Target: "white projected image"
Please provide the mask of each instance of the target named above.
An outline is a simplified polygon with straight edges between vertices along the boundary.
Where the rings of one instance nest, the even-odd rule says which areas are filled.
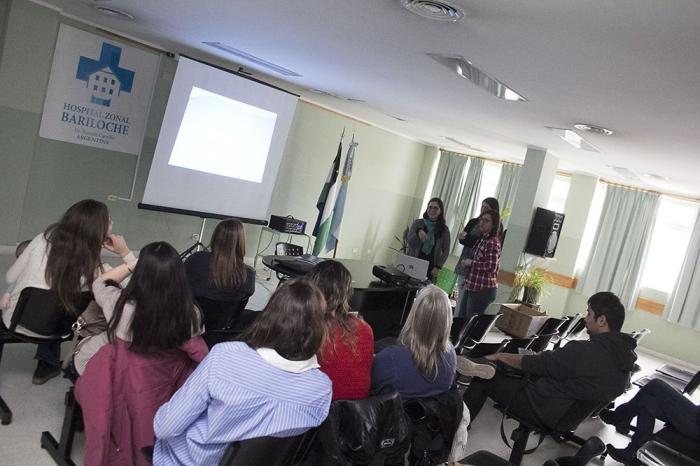
[[[168,164],[207,173],[259,183],[262,181],[269,150],[277,117],[276,113],[261,109],[215,93],[193,86],[186,107]]]

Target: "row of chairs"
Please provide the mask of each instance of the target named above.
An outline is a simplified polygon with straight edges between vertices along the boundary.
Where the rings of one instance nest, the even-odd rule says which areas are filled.
[[[463,319],[455,318],[453,323],[452,340],[458,354],[471,357],[481,357],[498,352],[516,353],[520,350],[525,349],[538,353],[545,350],[551,345],[558,348],[567,341],[578,339],[585,329],[585,320],[578,314],[561,318],[548,318],[535,335],[525,338],[510,338],[497,343],[488,343],[484,342],[485,337],[492,329],[502,313],[472,316],[466,323]]]
[[[266,437],[230,443],[220,462],[220,466],[260,465],[271,466],[315,465],[334,466],[350,466],[355,464],[388,465],[402,465],[408,453],[409,464],[436,464],[446,461],[456,431],[462,416],[462,401],[458,391],[454,389],[436,397],[418,400],[402,401],[397,391],[375,395],[363,400],[337,400],[332,403],[328,417],[320,427],[298,436],[286,438]],[[74,466],[71,456],[74,437],[81,420],[82,413],[70,388],[66,396],[66,408],[59,442],[48,432],[42,432],[41,446],[47,450],[57,464],[61,466]],[[152,459],[152,446],[141,451],[148,460]],[[452,413],[447,419],[445,413]]]

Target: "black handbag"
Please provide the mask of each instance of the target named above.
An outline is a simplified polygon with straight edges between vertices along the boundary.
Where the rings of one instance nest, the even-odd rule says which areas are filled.
[[[401,398],[397,392],[375,395],[363,400],[337,400],[332,403],[328,417],[319,429],[317,440],[320,444],[323,458],[318,464],[349,466],[353,465],[396,464],[403,464],[404,457],[409,448],[411,431],[410,422],[403,409]]]

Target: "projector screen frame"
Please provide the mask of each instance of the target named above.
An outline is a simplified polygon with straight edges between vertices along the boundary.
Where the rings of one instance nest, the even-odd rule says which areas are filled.
[[[266,82],[254,77],[246,72],[240,72],[244,68],[240,67],[238,71],[232,70],[219,65],[213,64],[209,62],[184,54],[179,54],[179,56],[211,67],[227,73],[233,74],[237,76],[257,83],[280,91],[289,94],[298,98],[301,98],[301,95],[275,85]]]
[[[209,219],[214,219],[221,220],[229,218],[235,218],[244,223],[254,225],[267,226],[269,222],[263,219],[255,219],[231,215],[226,215],[217,213],[184,209],[139,202],[136,207],[143,210],[148,210],[166,213],[171,213],[201,218],[202,220]],[[300,95],[270,83],[258,79],[245,72],[242,72],[242,67],[237,71],[218,65],[184,54],[177,54],[176,62],[181,57],[188,59],[236,76],[288,94],[297,98],[301,97]]]
[[[267,226],[269,221],[265,220],[253,219],[215,213],[206,212],[175,208],[142,203],[138,203],[137,207],[143,210],[147,210],[191,216],[203,219],[215,219],[222,220],[230,218],[235,218],[244,223],[255,225]]]

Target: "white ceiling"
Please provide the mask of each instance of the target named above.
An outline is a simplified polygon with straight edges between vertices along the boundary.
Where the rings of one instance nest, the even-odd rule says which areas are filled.
[[[624,183],[700,197],[700,0],[451,0],[468,13],[458,24],[433,21],[410,14],[395,0],[36,0],[60,8],[64,13],[170,50],[216,61],[217,56],[236,68],[240,65],[266,80],[283,78],[242,60],[238,60],[201,43],[207,41],[221,42],[303,75],[287,80],[289,88],[309,99],[419,141],[467,153],[467,149],[442,138],[453,137],[485,152],[475,153],[500,160],[522,161],[528,145],[546,148],[560,157],[560,169],[594,174]],[[497,99],[433,61],[426,53],[460,54],[525,97],[528,102],[513,102]],[[544,126],[571,127],[574,122],[596,123],[616,131],[611,137],[579,133],[601,150],[597,153],[574,149]],[[132,22],[108,17],[93,10],[94,3],[126,10],[137,18]],[[626,167],[641,177],[638,181],[621,178],[608,165]],[[313,88],[367,102],[357,103],[309,92]],[[652,184],[641,175],[649,172],[669,180]]]

